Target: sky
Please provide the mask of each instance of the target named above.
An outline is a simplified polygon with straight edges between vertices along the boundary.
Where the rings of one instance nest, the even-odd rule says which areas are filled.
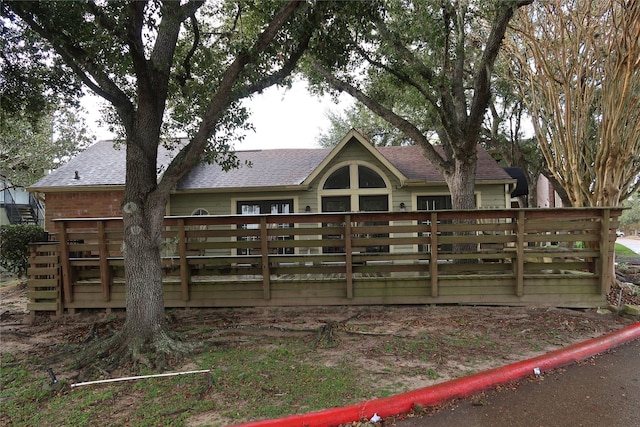
[[[261,94],[253,97],[247,104],[252,112],[250,119],[255,128],[255,132],[248,132],[243,142],[235,144],[236,151],[245,150],[287,148],[318,148],[317,139],[321,132],[326,131],[329,127],[329,121],[326,116],[327,111],[342,111],[352,103],[348,95],[342,95],[339,99],[339,104],[334,103],[328,95],[320,98],[309,93],[305,82],[295,82],[290,90],[273,87],[266,90]],[[87,121],[97,140],[110,139],[114,137],[106,128],[98,126],[97,122],[99,115],[98,98],[94,96],[87,96],[83,101],[83,105],[88,111],[88,117]]]

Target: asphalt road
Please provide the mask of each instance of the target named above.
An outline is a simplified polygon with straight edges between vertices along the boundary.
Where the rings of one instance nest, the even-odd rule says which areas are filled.
[[[491,391],[459,401],[450,408],[420,419],[414,418],[397,421],[396,427],[443,427],[458,426],[481,427],[526,427],[585,426],[629,427],[640,425],[640,340],[635,340],[603,354],[555,371],[547,372],[536,378],[522,379],[517,387],[506,387],[499,391]]]

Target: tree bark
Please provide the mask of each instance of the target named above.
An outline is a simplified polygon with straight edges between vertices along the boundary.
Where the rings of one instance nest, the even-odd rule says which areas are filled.
[[[152,122],[157,122],[157,118],[150,117],[141,121],[151,125],[146,128],[136,127],[134,136],[127,141],[127,178],[122,208],[124,228],[124,245],[123,249],[125,272],[127,318],[122,332],[134,354],[146,343],[154,340],[165,327],[165,318],[160,250],[162,240],[163,222],[165,210],[166,195],[157,195],[156,163],[159,134],[159,126],[151,126]],[[138,120],[141,116],[144,108],[138,111]],[[152,112],[148,116],[155,116]]]
[[[474,150],[473,155],[463,158],[458,157],[453,160],[453,170],[451,174],[445,174],[445,180],[450,190],[452,202],[452,209],[456,210],[475,209],[476,205],[474,190],[475,188],[475,180],[477,165],[477,152]]]

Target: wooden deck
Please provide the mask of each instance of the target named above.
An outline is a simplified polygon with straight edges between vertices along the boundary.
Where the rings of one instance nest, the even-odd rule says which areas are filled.
[[[164,295],[166,307],[227,307],[250,306],[399,304],[478,304],[589,307],[604,305],[613,267],[613,251],[620,210],[607,208],[571,209],[525,209],[424,212],[166,217],[163,249]],[[79,309],[125,308],[124,262],[120,253],[123,231],[121,218],[58,219],[56,241],[32,244],[28,283],[31,311],[72,312]],[[460,251],[460,244],[469,244],[473,250]]]

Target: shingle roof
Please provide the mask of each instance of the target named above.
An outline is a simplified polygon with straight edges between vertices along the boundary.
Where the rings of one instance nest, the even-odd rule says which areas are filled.
[[[199,166],[186,175],[176,187],[180,190],[188,190],[214,188],[234,188],[288,186],[300,185],[322,162],[331,153],[331,149],[276,149],[272,150],[239,151],[235,153],[243,166],[225,173],[219,165],[203,165]],[[115,149],[112,141],[99,141],[62,166],[43,178],[30,188],[34,189],[125,185],[125,146]],[[378,147],[379,152],[404,175],[411,180],[422,180],[428,182],[444,182],[443,178],[423,155],[421,150],[418,146]],[[477,180],[510,180],[511,178],[490,156],[485,150],[479,147]],[[159,151],[159,166],[161,170],[169,163],[172,154],[162,147]],[[74,179],[76,170],[80,179]],[[251,166],[247,166],[244,162],[250,162]]]
[[[396,146],[392,147],[378,147],[380,153],[410,180],[422,180],[428,182],[444,182],[444,178],[424,155],[422,149],[418,146]],[[478,144],[477,149],[478,158],[477,163],[476,181],[490,180],[507,180],[511,179],[510,175]],[[443,155],[443,149],[439,146],[435,146],[436,151]]]
[[[124,185],[126,173],[126,151],[125,146],[114,147],[114,142],[109,140],[103,140],[92,145],[72,159],[31,186],[32,188],[51,187],[68,187],[101,186]],[[169,151],[161,147],[158,154],[158,164],[163,169],[170,163],[172,156]],[[77,170],[79,179],[75,179]]]
[[[300,185],[305,179],[322,161],[330,153],[331,149],[275,149],[273,150],[239,151],[235,153],[242,165],[240,168],[231,170],[225,173],[219,165],[202,165],[194,169],[181,180],[177,188],[181,190],[192,189],[283,186]],[[250,162],[250,166],[246,166],[245,162]]]

